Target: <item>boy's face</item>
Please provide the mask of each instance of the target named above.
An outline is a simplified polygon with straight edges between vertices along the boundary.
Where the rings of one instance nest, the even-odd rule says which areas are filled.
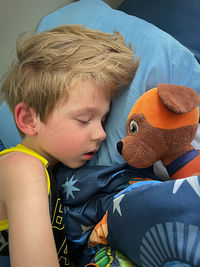
[[[46,124],[39,121],[37,131],[37,138],[40,150],[38,152],[51,162],[55,159],[72,168],[77,168],[83,166],[87,161],[92,159],[106,137],[105,132],[103,128],[103,124],[110,109],[110,100],[106,98],[102,91],[94,82],[87,80],[78,83],[72,89],[70,95],[65,103],[56,107]]]

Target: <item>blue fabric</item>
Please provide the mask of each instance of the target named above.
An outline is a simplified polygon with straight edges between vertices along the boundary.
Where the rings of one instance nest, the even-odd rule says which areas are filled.
[[[128,90],[121,90],[117,98],[113,101],[112,110],[106,124],[107,139],[103,144],[100,150],[89,164],[92,165],[103,165],[111,166],[115,164],[120,164],[125,162],[117,151],[116,146],[117,142],[126,136],[126,120],[131,108],[134,103],[145,91],[157,86],[160,83],[170,83],[179,84],[191,87],[200,93],[200,66],[194,57],[192,53],[169,35],[151,24],[134,16],[128,15],[121,11],[113,9],[104,2],[100,0],[82,0],[63,7],[43,18],[38,28],[38,32],[46,30],[64,24],[82,24],[92,28],[107,32],[112,32],[116,30],[120,31],[123,35],[127,43],[131,43],[137,56],[141,58],[140,66],[135,78]],[[6,146],[15,145],[19,139],[13,120],[8,115],[7,110],[1,109],[0,114],[1,123],[0,138]],[[12,130],[9,130],[11,126]]]
[[[5,148],[5,147],[2,141],[0,139],[0,151],[4,150]]]
[[[73,241],[80,244],[84,244],[86,239],[82,236],[83,230],[79,225],[95,226],[102,218],[113,198],[118,192],[126,188],[129,184],[128,182],[134,177],[143,177],[147,178],[158,179],[154,174],[151,168],[143,169],[139,169],[132,167],[127,164],[122,164],[115,166],[100,166],[96,167],[86,166],[77,170],[73,170],[61,164],[59,165],[54,172],[57,179],[58,189],[62,199],[62,202],[66,208],[64,208],[65,218],[65,223],[67,230],[68,228],[67,235],[68,240]],[[81,213],[84,209],[84,215]],[[87,231],[87,235],[91,230]]]
[[[112,248],[120,251],[125,254],[134,262],[140,266],[200,266],[200,204],[200,176],[195,176],[189,178],[163,182],[150,185],[144,185],[140,187],[132,187],[132,191],[120,195],[116,200],[115,198],[108,210],[108,241]]]
[[[67,231],[66,235],[70,245],[70,249],[73,259],[77,266],[82,266],[91,261],[98,248],[92,249],[87,244],[89,236],[95,225],[100,221],[111,204],[115,195],[129,186],[129,181],[136,177],[158,179],[153,173],[152,168],[142,169],[134,168],[126,164],[122,164],[113,167],[105,166],[92,167],[88,166],[81,168],[77,170],[73,170],[62,165],[58,166],[54,173],[57,178],[57,182],[62,202],[64,206],[64,220]]]
[[[0,254],[0,266],[3,267],[10,267],[10,258],[7,256],[1,256]]]
[[[21,141],[21,137],[20,137],[15,125],[13,117],[6,103],[4,102],[0,107],[0,139],[3,146],[7,148],[16,146]]]
[[[64,205],[64,215],[67,232],[67,237],[70,241],[71,254],[75,257],[77,266],[84,266],[92,256],[91,250],[87,246],[87,242],[90,234],[95,225],[99,222],[107,210],[108,212],[107,218],[108,226],[108,241],[110,246],[114,249],[128,256],[129,259],[140,266],[174,266],[174,264],[182,266],[200,266],[200,187],[200,176],[195,176],[183,179],[162,182],[158,180],[145,180],[145,178],[158,179],[153,173],[151,168],[145,169],[136,169],[126,164],[122,164],[114,167],[86,167],[76,170],[72,170],[61,165],[56,171],[57,181]],[[138,177],[144,178],[143,182]],[[130,181],[136,182],[129,185]]]
[[[153,24],[172,35],[175,38],[193,52],[199,63],[200,61],[200,31],[199,27],[200,23],[200,0],[190,0],[192,1],[184,0],[169,0],[165,1],[155,0],[125,0],[119,7],[118,9],[127,13],[128,14],[136,16],[145,20]]]

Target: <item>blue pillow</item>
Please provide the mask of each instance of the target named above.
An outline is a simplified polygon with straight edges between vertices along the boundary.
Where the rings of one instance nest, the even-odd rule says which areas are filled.
[[[21,142],[21,137],[20,137],[15,125],[14,119],[6,103],[4,102],[0,107],[0,140],[2,145],[1,148],[7,147],[6,148],[14,146]]]
[[[174,37],[180,42],[193,52],[199,63],[200,61],[200,0],[194,0],[190,1],[186,0],[166,0],[168,1],[154,0],[149,1],[147,0],[125,0],[119,7],[118,9],[132,15],[139,17],[155,25],[170,34]]]
[[[81,0],[81,1],[68,5],[58,10],[43,18],[37,30],[42,31],[64,24],[85,24],[88,28],[92,28],[107,32],[112,32],[116,30],[120,31],[123,35],[127,43],[131,43],[137,56],[141,58],[140,66],[133,82],[128,90],[121,90],[118,96],[113,102],[111,112],[106,125],[107,138],[93,160],[90,161],[89,165],[110,165],[123,163],[123,160],[117,151],[116,147],[116,143],[126,135],[126,120],[129,112],[136,99],[147,90],[151,88],[156,87],[158,83],[170,83],[179,84],[192,87],[200,94],[200,66],[195,59],[193,54],[172,37],[153,25],[145,21],[134,16],[128,15],[118,10],[114,10],[101,0]]]
[[[0,151],[4,150],[5,148],[5,147],[2,141],[1,140],[0,138]]]
[[[136,55],[140,57],[140,66],[134,80],[129,89],[120,90],[118,97],[112,102],[112,110],[107,121],[106,128],[107,138],[93,160],[89,161],[89,165],[104,165],[111,166],[111,165],[123,163],[124,161],[116,149],[116,143],[126,135],[126,120],[131,107],[141,94],[150,89],[157,86],[160,83],[167,83],[178,84],[193,87],[200,95],[200,66],[192,53],[172,37],[155,26],[145,21],[134,16],[128,15],[121,11],[112,9],[111,7],[101,0],[82,0],[63,7],[43,18],[37,30],[38,32],[50,29],[65,24],[80,24],[85,25],[89,28],[97,29],[106,32],[112,32],[116,30],[122,33],[127,44],[131,43],[135,51]],[[9,132],[9,136],[12,138],[14,134]]]

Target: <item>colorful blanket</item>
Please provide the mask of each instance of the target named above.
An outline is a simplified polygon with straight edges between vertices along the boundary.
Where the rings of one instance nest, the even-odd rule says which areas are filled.
[[[64,215],[67,232],[67,238],[70,242],[70,250],[77,266],[83,266],[88,263],[92,262],[93,255],[103,246],[89,247],[87,243],[90,235],[95,226],[107,211],[107,225],[108,231],[107,240],[112,249],[119,251],[128,257],[132,263],[142,266],[179,266],[200,266],[200,176],[195,176],[184,179],[166,181],[166,182],[157,181],[152,183],[150,179],[158,179],[154,174],[151,168],[147,169],[138,169],[130,167],[126,163],[115,167],[85,167],[78,170],[71,170],[61,165],[57,170],[56,175],[63,202],[65,206],[64,211]],[[143,179],[140,182],[132,183],[139,178]],[[122,265],[104,265],[107,266],[124,266]],[[90,265],[88,266],[103,266],[103,265]]]

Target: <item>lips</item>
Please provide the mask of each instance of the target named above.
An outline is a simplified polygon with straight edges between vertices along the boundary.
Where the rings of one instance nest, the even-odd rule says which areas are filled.
[[[94,150],[90,152],[84,154],[84,158],[87,160],[91,160],[94,156],[97,151],[98,150]]]

